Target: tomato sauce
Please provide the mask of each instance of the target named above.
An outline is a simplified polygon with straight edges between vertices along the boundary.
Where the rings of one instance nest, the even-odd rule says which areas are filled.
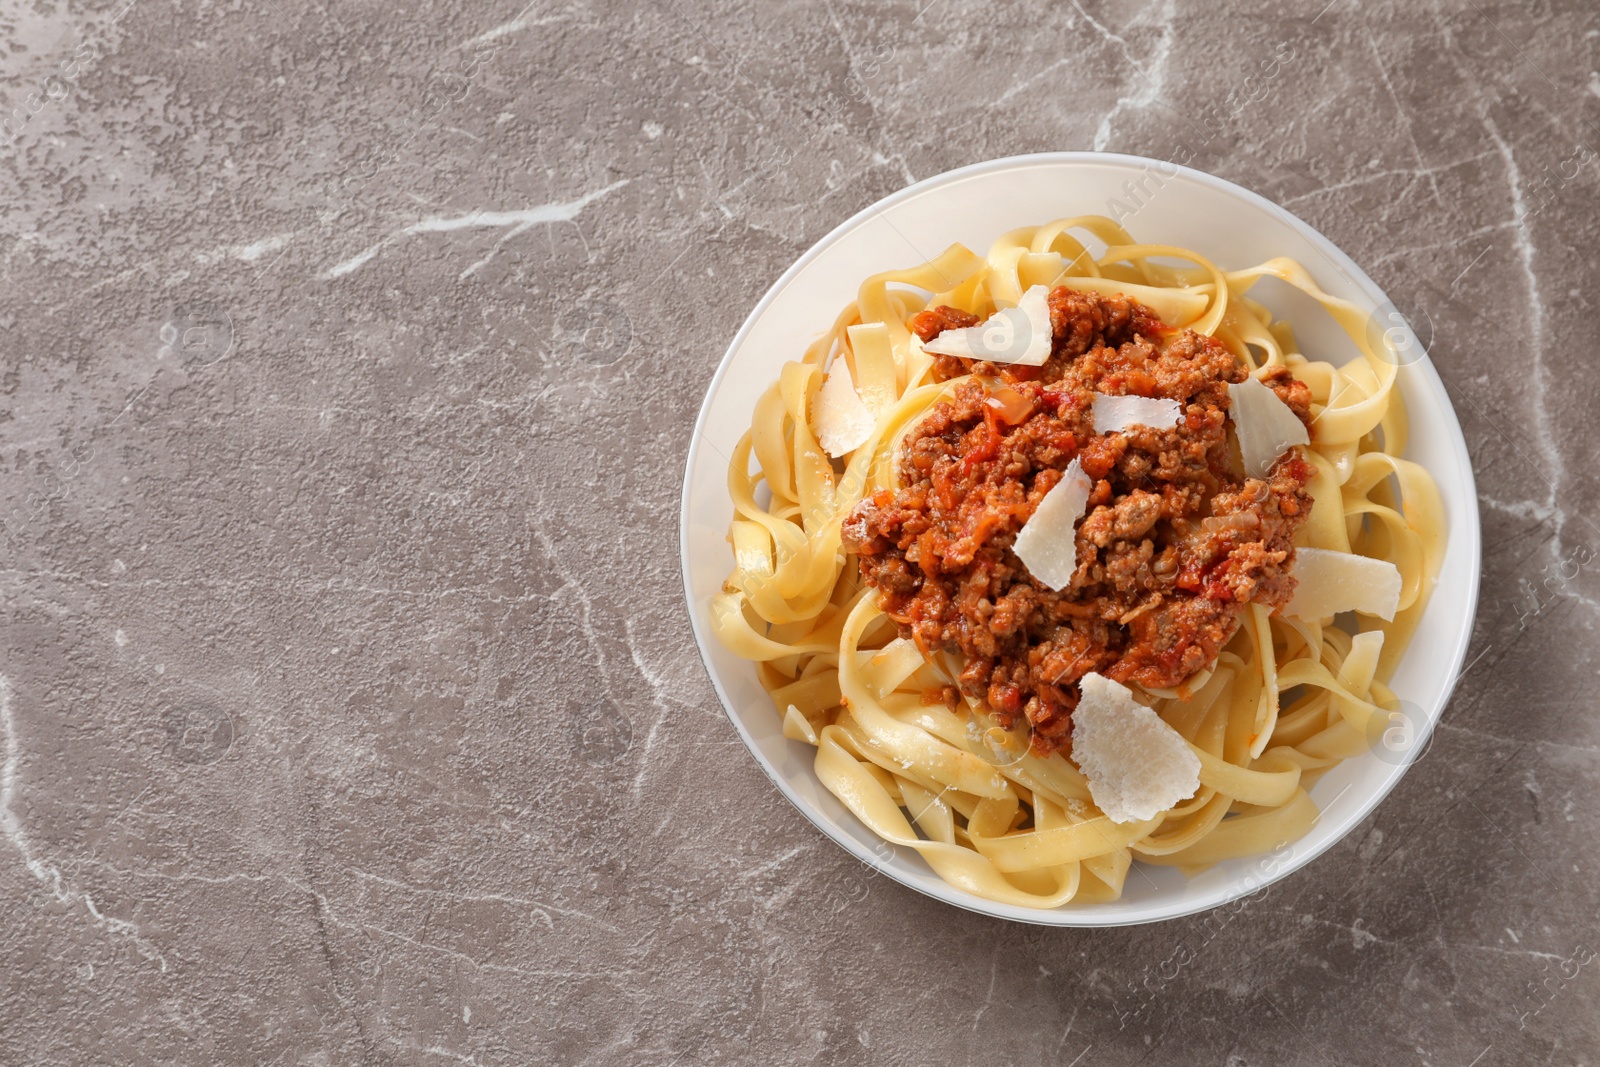
[[[1171,329],[1136,301],[1057,288],[1049,296],[1054,348],[1044,367],[1019,367],[941,356],[936,371],[942,379],[971,375],[917,423],[896,457],[901,488],[863,500],[845,521],[845,542],[886,613],[926,652],[945,650],[964,657],[959,690],[986,705],[1004,727],[1026,721],[1040,752],[1061,747],[1070,731],[1079,678],[1092,671],[1149,689],[1175,687],[1214,661],[1250,601],[1281,607],[1292,593],[1293,535],[1309,514],[1311,466],[1290,450],[1263,479],[1245,478],[1231,452],[1227,432],[1228,384],[1243,381],[1247,371],[1219,342],[1190,331]],[[1055,591],[1033,578],[1011,550],[1017,533],[1075,457],[1094,483],[1086,513],[1076,527],[1077,568],[1067,586]],[[1170,398],[1184,405],[1185,419],[1175,428],[1095,434],[1090,416],[1094,393]],[[925,341],[978,320],[956,309],[936,308],[914,315],[910,327]],[[1309,388],[1281,369],[1265,381],[1309,425]]]

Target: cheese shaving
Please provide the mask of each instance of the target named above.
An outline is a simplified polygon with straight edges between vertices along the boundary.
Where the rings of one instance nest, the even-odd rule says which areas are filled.
[[[1025,291],[1016,307],[1003,309],[978,326],[944,331],[923,345],[924,350],[931,353],[992,362],[1033,366],[1042,366],[1052,354],[1053,339],[1046,286],[1036,285]]]
[[[1077,566],[1075,524],[1083,515],[1093,484],[1075,457],[1066,469],[1064,478],[1048,491],[1016,537],[1013,551],[1035,578],[1057,591],[1068,584]]]
[[[1123,432],[1133,427],[1143,426],[1155,429],[1167,429],[1177,427],[1183,421],[1183,407],[1177,400],[1131,396],[1115,396],[1097,393],[1092,401],[1092,418],[1095,432],[1105,434]]]
[[[1130,823],[1152,818],[1193,795],[1199,787],[1200,761],[1185,739],[1152,710],[1138,703],[1129,688],[1092,672],[1080,680],[1082,697],[1073,715],[1072,758],[1086,778],[1093,801],[1114,823]]]
[[[1274,391],[1255,378],[1249,378],[1244,383],[1229,384],[1230,416],[1233,420],[1246,475],[1257,478],[1265,478],[1276,460],[1293,445],[1309,445],[1309,435],[1304,424]]]
[[[841,457],[859,447],[870,437],[876,426],[876,419],[865,405],[856,389],[846,361],[840,358],[835,361],[813,403],[812,421],[820,443],[829,456]]]
[[[1354,611],[1392,621],[1398,609],[1403,586],[1402,575],[1393,563],[1347,552],[1302,547],[1297,549],[1292,573],[1297,583],[1293,596],[1284,610],[1284,614],[1309,621],[1326,619],[1345,611]]]

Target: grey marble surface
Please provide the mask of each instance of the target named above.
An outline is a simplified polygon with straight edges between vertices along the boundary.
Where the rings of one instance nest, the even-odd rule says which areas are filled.
[[[1600,1061],[1600,727],[1595,716],[1597,293],[1600,16],[1591,0],[1226,4],[1171,0],[987,6],[963,0],[877,4],[325,3],[315,0],[7,0],[0,8],[0,273],[2,540],[0,588],[0,1064],[918,1064],[1511,1065]],[[913,180],[1001,154],[1089,148],[1178,157],[1276,199],[1329,235],[1387,288],[1430,342],[1466,430],[1482,495],[1485,570],[1471,663],[1429,755],[1342,845],[1239,914],[1104,931],[1055,931],[987,921],[874,878],[785,804],[735,738],[694,652],[677,566],[675,510],[694,414],[716,362],[750,306],[796,256],[845,217]]]

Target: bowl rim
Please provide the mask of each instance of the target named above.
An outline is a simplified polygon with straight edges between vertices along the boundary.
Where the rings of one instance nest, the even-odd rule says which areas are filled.
[[[939,187],[995,171],[1062,164],[1118,164],[1139,168],[1163,168],[1163,178],[1183,177],[1218,190],[1266,212],[1313,243],[1367,295],[1389,300],[1386,293],[1334,242],[1299,217],[1263,195],[1205,171],[1169,161],[1131,154],[1087,151],[1056,151],[1012,155],[970,164],[921,179],[878,200],[848,217],[809,247],[769,287],[744,320],[722,356],[702,398],[685,459],[679,518],[679,556],[687,608],[698,654],[724,711],[752,758],[780,792],[818,831],[873,870],[922,895],[979,915],[1040,926],[1074,928],[1106,928],[1156,923],[1209,911],[1251,896],[1301,870],[1342,840],[1380,805],[1424,754],[1462,676],[1477,611],[1481,576],[1481,520],[1474,471],[1454,404],[1429,354],[1407,365],[1443,398],[1456,432],[1449,435],[1472,519],[1466,530],[1449,530],[1449,538],[1464,537],[1472,562],[1465,591],[1466,623],[1458,632],[1448,657],[1449,671],[1437,693],[1438,710],[1419,731],[1397,774],[1363,801],[1342,831],[1304,852],[1297,851],[1277,870],[1264,875],[1249,888],[1231,886],[1216,898],[1177,903],[1152,915],[1095,917],[1094,907],[1031,909],[988,901],[944,883],[924,884],[910,880],[846,834],[836,833],[827,819],[794,791],[782,774],[765,759],[736,713],[708,652],[708,641],[715,641],[695,600],[689,548],[691,541],[691,481],[713,400],[739,351],[760,317],[801,271],[843,237],[885,209]]]

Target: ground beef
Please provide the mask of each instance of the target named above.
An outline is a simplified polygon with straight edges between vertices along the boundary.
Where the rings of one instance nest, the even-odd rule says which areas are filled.
[[[924,416],[903,443],[897,460],[901,489],[881,491],[858,505],[845,522],[845,541],[886,612],[924,651],[947,650],[965,658],[960,690],[984,702],[1005,727],[1026,720],[1041,752],[1059,748],[1069,733],[1081,676],[1092,671],[1149,688],[1173,688],[1213,661],[1251,600],[1281,607],[1292,593],[1293,534],[1309,513],[1311,466],[1292,451],[1279,460],[1266,480],[1242,477],[1230,452],[1226,428],[1229,383],[1244,381],[1247,372],[1220,343],[1193,332],[1168,329],[1148,308],[1121,296],[1103,297],[1058,287],[1049,296],[1054,350],[1042,368],[940,358],[939,377],[972,376]],[[1058,592],[1033,579],[1012,551],[1016,534],[1075,457],[1094,483],[1086,513],[1077,528],[1077,570]],[[1170,398],[1184,404],[1184,419],[1177,428],[1096,435],[1089,416],[1094,393]],[[924,341],[979,320],[954,308],[939,307],[916,314],[909,325]],[[1281,369],[1265,381],[1309,425],[1310,389]]]

